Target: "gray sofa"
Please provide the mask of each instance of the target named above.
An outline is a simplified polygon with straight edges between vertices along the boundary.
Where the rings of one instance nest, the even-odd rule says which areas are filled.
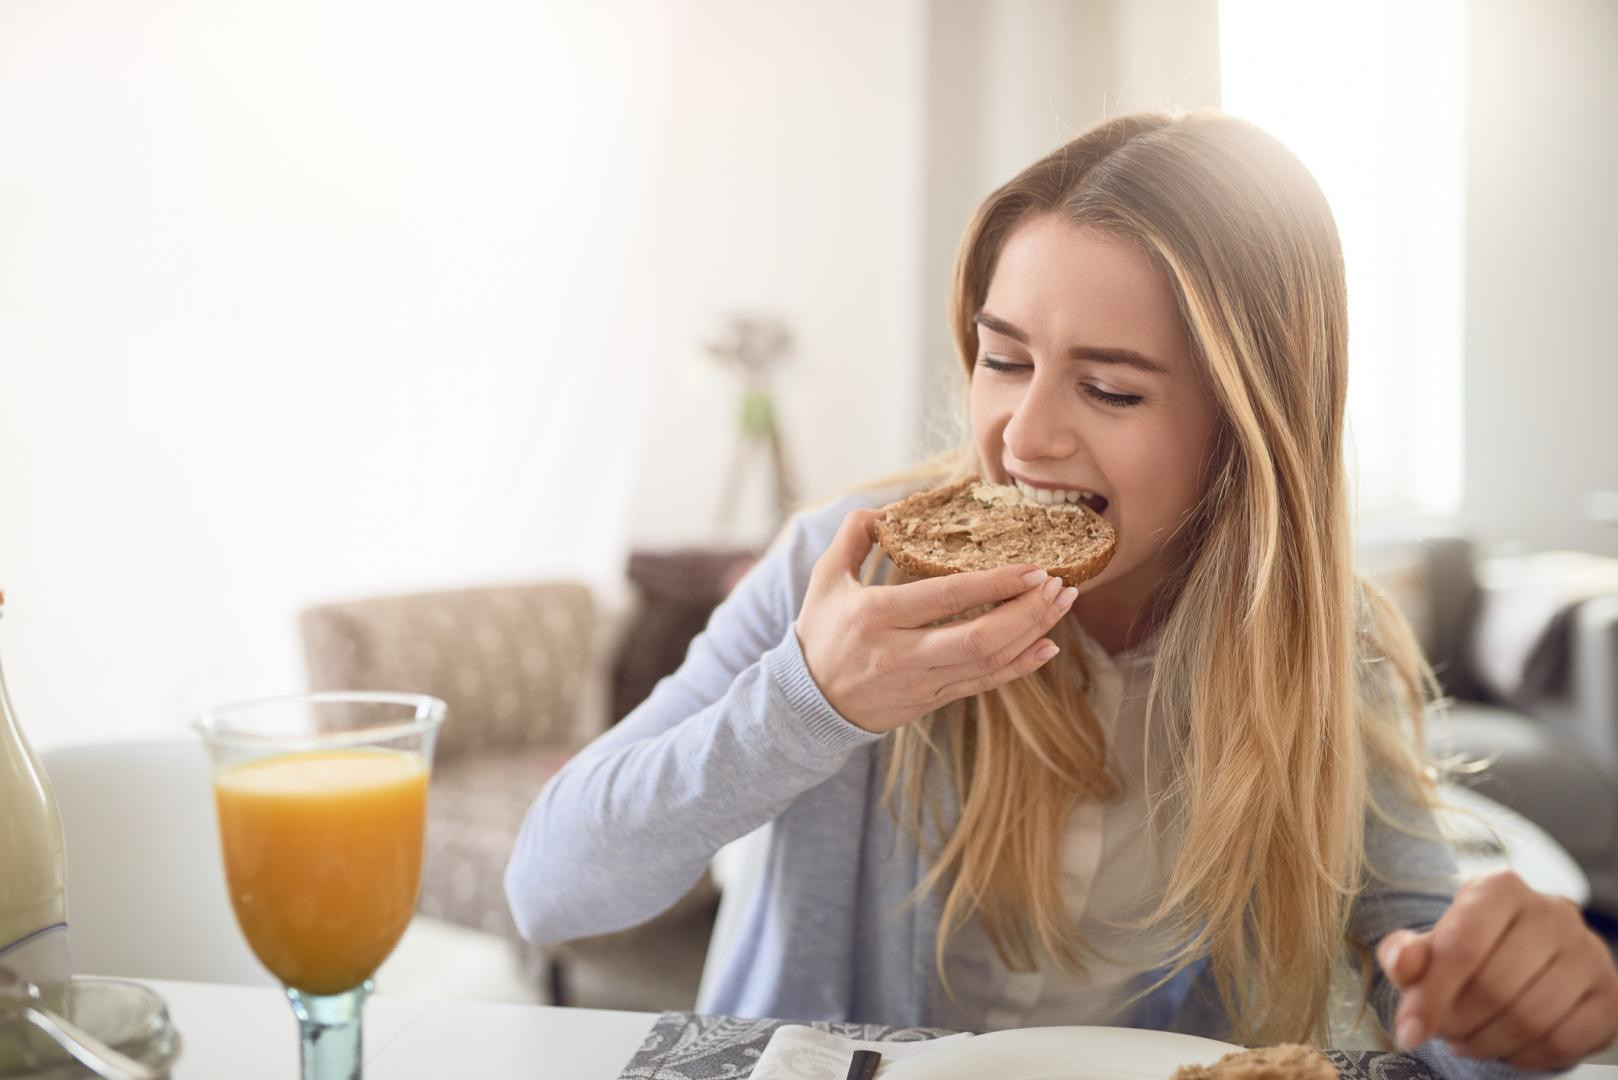
[[[1360,544],[1361,569],[1383,584],[1412,621],[1450,700],[1448,708],[1435,711],[1429,742],[1435,753],[1457,752],[1492,764],[1467,785],[1526,817],[1545,830],[1572,855],[1591,882],[1591,909],[1618,916],[1618,597],[1604,597],[1579,605],[1570,624],[1567,678],[1558,692],[1521,705],[1498,701],[1475,668],[1472,649],[1481,600],[1474,546],[1465,536],[1447,534],[1417,539],[1385,536]]]

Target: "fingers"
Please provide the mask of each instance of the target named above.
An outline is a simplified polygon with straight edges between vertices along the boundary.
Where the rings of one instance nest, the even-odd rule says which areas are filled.
[[[860,569],[876,541],[876,523],[884,517],[881,510],[857,508],[849,512],[844,518],[826,551],[816,563],[811,573],[811,588],[824,588],[834,581],[851,581],[857,584]]]
[[[1540,896],[1517,921],[1496,955],[1463,994],[1462,1001],[1489,978],[1496,959],[1509,954],[1519,956],[1524,966],[1534,968],[1534,976],[1513,992],[1500,985],[1489,996],[1504,999],[1504,1006],[1460,1039],[1450,1039],[1457,1052],[1469,1057],[1513,1059],[1521,1055],[1560,1055],[1556,1065],[1570,1064],[1618,1035],[1618,975],[1604,944],[1589,931],[1580,912],[1569,902]],[[1605,1003],[1606,1029],[1588,1029],[1577,1023],[1567,1031],[1556,1034],[1578,1011],[1591,994]],[[1526,941],[1528,948],[1517,948],[1518,937]]]
[[[1396,1016],[1395,1036],[1401,1048],[1412,1049],[1446,1026],[1455,999],[1492,953],[1521,910],[1528,890],[1514,874],[1500,874],[1465,885],[1430,934],[1427,971],[1405,991]]]
[[[991,673],[971,676],[944,684],[935,695],[934,708],[939,707],[962,698],[989,691],[1034,671],[1054,657],[1060,649],[1047,639],[1040,639],[1021,652],[1011,663]]]
[[[1387,935],[1377,949],[1378,960],[1394,986],[1402,991],[1410,985],[1420,980],[1425,974],[1431,955],[1431,933],[1418,933],[1407,930],[1398,930]]]
[[[1409,1050],[1436,1034],[1444,1038],[1457,1055],[1480,1060],[1505,1060],[1521,1068],[1545,1069],[1569,1066],[1611,1042],[1618,1033],[1618,971],[1604,943],[1586,927],[1582,913],[1569,901],[1536,893],[1514,873],[1504,872],[1466,884],[1430,933],[1392,932],[1377,948],[1378,959],[1403,994],[1395,1025],[1398,1044]]]
[[[908,628],[923,627],[985,605],[998,603],[1018,596],[1047,579],[1044,571],[1030,564],[1016,564],[989,570],[965,572],[906,583],[884,591],[883,598],[890,625]]]
[[[1545,943],[1555,938],[1543,908],[1520,916],[1470,982],[1463,988],[1439,1034],[1455,1045],[1479,1051],[1483,1056],[1494,1057],[1519,1049],[1548,1030],[1558,1013],[1547,1016],[1528,1005],[1532,1002],[1543,1007],[1544,989],[1535,983],[1560,958],[1557,949]],[[1584,988],[1579,986],[1572,997],[1559,1003],[1560,1008],[1570,1007]],[[1528,1024],[1524,1030],[1517,1030],[1518,1019]]]
[[[1588,980],[1559,977],[1555,967],[1540,969],[1529,985],[1516,987],[1512,996],[1498,1014],[1489,1018],[1466,1038],[1449,1039],[1456,1054],[1482,1060],[1502,1058],[1521,1052],[1550,1033],[1573,1009],[1588,989]]]
[[[951,681],[990,674],[1006,667],[1052,627],[1071,609],[1078,590],[1063,586],[1061,579],[1053,577],[1014,600],[966,622],[922,631],[916,653],[917,661],[933,670],[933,674]]]
[[[1614,1036],[1613,1001],[1592,993],[1578,1003],[1550,1032],[1532,1044],[1512,1055],[1508,1061],[1519,1068],[1544,1070],[1560,1068],[1589,1056],[1607,1047]]]

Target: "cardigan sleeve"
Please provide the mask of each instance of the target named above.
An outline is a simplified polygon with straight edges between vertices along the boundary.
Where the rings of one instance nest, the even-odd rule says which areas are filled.
[[[544,944],[623,929],[644,922],[668,908],[691,888],[719,847],[776,818],[796,797],[835,774],[854,749],[880,738],[847,721],[828,703],[809,673],[793,626],[813,567],[853,502],[847,499],[792,521],[779,541],[719,606],[675,673],[661,681],[644,703],[578,754],[541,791],[525,816],[505,873],[506,896],[517,926],[527,940]]]

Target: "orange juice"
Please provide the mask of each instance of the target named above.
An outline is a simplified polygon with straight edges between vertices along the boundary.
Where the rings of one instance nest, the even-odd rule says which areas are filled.
[[[412,917],[419,893],[429,772],[419,755],[382,749],[353,749],[286,754],[253,761],[218,772],[214,786],[227,881],[238,923],[258,959],[286,985],[314,995],[349,990],[370,976],[392,950]]]

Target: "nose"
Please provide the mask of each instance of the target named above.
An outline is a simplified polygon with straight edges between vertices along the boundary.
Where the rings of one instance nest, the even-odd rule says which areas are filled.
[[[1015,460],[1027,462],[1069,458],[1079,449],[1080,439],[1076,426],[1076,412],[1073,401],[1062,393],[1063,385],[1056,379],[1042,380],[1036,377],[1031,381],[1002,433],[1002,441]]]

